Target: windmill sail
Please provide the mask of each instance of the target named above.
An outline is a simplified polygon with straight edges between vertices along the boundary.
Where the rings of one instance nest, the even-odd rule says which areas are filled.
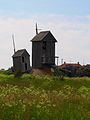
[[[14,52],[15,54],[15,46],[14,35],[12,34],[13,44]]]
[[[36,36],[38,33],[37,22],[36,25]]]
[[[36,35],[37,35],[39,30],[43,30],[42,29],[38,29],[38,26],[36,22]]]

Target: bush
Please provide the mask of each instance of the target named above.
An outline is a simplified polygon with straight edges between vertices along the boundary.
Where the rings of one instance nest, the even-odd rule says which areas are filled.
[[[1,71],[0,69],[0,73],[7,75],[9,75],[13,74],[12,70],[10,69],[6,70],[2,69]]]
[[[22,72],[19,70],[15,72],[14,73],[14,77],[18,78],[22,76]]]
[[[60,80],[64,80],[64,76],[65,76],[64,72],[62,70],[55,66],[54,68],[53,66],[54,72],[54,76],[58,77]]]
[[[85,65],[87,66],[83,66],[78,69],[76,74],[78,75],[76,76],[83,77],[85,76],[90,77],[90,65]]]

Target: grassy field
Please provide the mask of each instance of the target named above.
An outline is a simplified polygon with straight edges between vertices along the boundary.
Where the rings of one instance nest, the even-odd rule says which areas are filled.
[[[26,74],[24,75],[20,78],[14,78],[14,76],[12,75],[8,75],[0,74],[0,120],[90,120],[90,78],[64,78],[64,80],[60,80],[59,78],[55,77],[39,76],[35,76]]]

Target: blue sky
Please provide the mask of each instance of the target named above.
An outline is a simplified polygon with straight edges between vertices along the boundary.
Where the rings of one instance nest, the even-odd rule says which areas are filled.
[[[61,62],[62,57],[66,62],[72,62],[77,63],[75,62],[80,62],[80,64],[90,64],[90,13],[90,0],[0,0],[0,69],[3,68],[8,68],[13,65],[12,64],[13,47],[12,44],[12,32],[15,36],[16,50],[23,48],[27,49],[27,50],[30,54],[31,58],[32,56],[32,49],[31,51],[32,46],[30,42],[30,41],[35,35],[35,26],[36,22],[38,22],[38,26],[43,30],[50,30],[57,40],[58,42],[56,45],[56,53],[59,57],[59,65]]]
[[[0,12],[3,16],[3,14],[5,15],[12,16],[10,15],[15,16],[26,17],[30,17],[31,14],[39,14],[37,13],[41,14],[39,13],[46,14],[58,14],[71,15],[69,16],[74,15],[86,15],[90,14],[90,0],[0,0]]]

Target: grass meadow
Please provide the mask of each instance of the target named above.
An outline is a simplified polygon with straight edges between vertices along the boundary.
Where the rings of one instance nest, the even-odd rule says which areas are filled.
[[[24,74],[22,77],[18,78],[14,78],[14,75],[10,75],[0,74],[0,120],[90,120],[90,78],[82,77],[84,78],[69,78],[65,77],[64,80],[59,80],[61,79],[53,76],[52,77],[46,76],[35,76],[27,74]]]

